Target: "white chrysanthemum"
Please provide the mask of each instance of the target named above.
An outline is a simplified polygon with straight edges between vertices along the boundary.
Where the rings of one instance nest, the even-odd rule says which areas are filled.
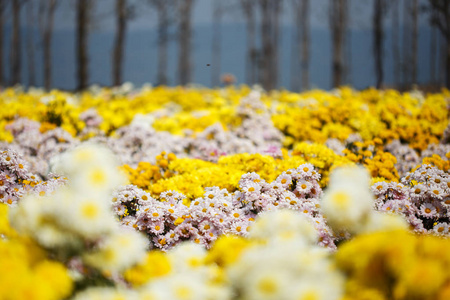
[[[325,249],[316,246],[308,245],[303,242],[299,244],[294,243],[284,244],[261,244],[248,248],[239,258],[236,262],[227,269],[227,273],[231,283],[242,295],[242,299],[296,299],[301,296],[308,295],[305,291],[296,289],[299,283],[307,281],[316,286],[330,285],[330,293],[337,294],[329,299],[336,299],[340,297],[342,293],[343,277],[332,264],[330,257],[330,253]],[[326,299],[328,292],[324,294],[318,294],[322,299]]]
[[[369,221],[365,225],[361,227],[360,231],[357,233],[367,233],[379,231],[400,230],[408,230],[409,225],[403,216],[397,214],[378,212],[373,211],[369,217]]]
[[[339,185],[343,183],[345,184],[349,183],[356,186],[360,186],[365,188],[369,187],[371,178],[369,173],[364,167],[360,166],[345,166],[347,167],[342,167],[334,169],[330,176],[330,185]]]
[[[21,200],[18,206],[10,209],[10,214],[9,218],[11,224],[19,233],[33,237],[42,245],[49,248],[53,248],[65,246],[69,246],[76,247],[80,245],[80,240],[70,232],[65,231],[58,222],[59,212],[55,207],[55,202],[54,197],[39,197],[31,195],[28,195]],[[68,213],[63,213],[61,217],[66,216]]]
[[[367,174],[360,168],[349,168],[337,169],[333,174],[334,181],[330,181],[329,186],[325,192],[323,197],[321,206],[328,223],[335,229],[340,230],[347,230],[352,233],[358,232],[360,226],[364,225],[372,211],[373,202],[373,196],[370,191],[367,184],[365,184]],[[356,179],[361,176],[364,179]]]
[[[131,290],[121,289],[106,287],[91,287],[76,294],[72,300],[119,300],[117,299],[135,300],[142,299],[137,292]]]
[[[74,189],[82,191],[87,193],[94,192],[108,192],[112,190],[118,186],[126,184],[126,180],[123,174],[117,169],[115,165],[94,164],[85,167],[77,176],[69,177],[70,182]]]
[[[165,293],[162,293],[161,295],[161,291],[157,291],[149,286],[142,288],[139,291],[139,299],[144,300],[163,300],[167,299]]]
[[[118,163],[111,151],[105,147],[88,143],[86,143],[74,149],[66,152],[52,159],[51,164],[52,171],[59,174],[63,174],[69,177],[70,183],[74,188],[81,191],[92,190],[106,191],[125,183],[125,178],[121,172],[117,169]]]
[[[156,299],[187,300],[194,300],[213,299],[208,294],[208,282],[201,276],[194,272],[193,273],[187,272],[185,273],[181,273],[175,274],[153,281],[145,288],[146,294],[150,294],[156,296]]]
[[[288,287],[292,284],[294,284],[292,276],[285,271],[279,269],[275,271],[271,269],[263,267],[258,269],[258,272],[253,272],[247,277],[242,285],[242,299],[262,299],[260,300],[268,299],[287,299],[289,291]]]
[[[289,299],[304,300],[337,300],[342,298],[343,294],[343,282],[341,274],[329,272],[325,274],[320,278],[313,278],[306,276],[296,284],[291,287],[291,291]]]
[[[198,244],[191,242],[185,242],[178,245],[171,250],[168,254],[169,259],[174,270],[181,271],[187,271],[191,270],[196,269],[203,266],[203,262],[205,258],[206,252],[205,248]]]
[[[108,203],[106,198],[99,195],[91,194],[93,195],[81,195],[72,197],[72,201],[65,206],[65,214],[61,215],[60,222],[67,229],[89,239],[93,239],[98,238],[105,234],[110,233],[118,227],[117,222],[114,218],[111,209],[111,207]]]
[[[111,236],[108,236],[98,251],[86,254],[83,257],[84,261],[91,266],[107,271],[121,271],[134,265],[140,262],[145,258],[148,244],[148,240],[138,232],[131,230],[122,229],[117,231]]]
[[[317,232],[313,226],[304,215],[292,210],[275,210],[260,215],[251,227],[249,235],[254,238],[277,242],[288,242],[302,240],[309,244],[316,244],[318,237]]]
[[[295,266],[297,273],[307,276],[320,276],[325,272],[329,272],[333,270],[330,258],[330,253],[327,249],[317,246],[313,246],[304,251],[297,251],[290,257],[292,262]]]
[[[12,227],[18,232],[25,235],[32,235],[32,233],[38,226],[39,220],[42,215],[42,210],[44,207],[43,203],[45,198],[30,194],[22,198],[16,207],[11,207],[9,210],[9,220]]]
[[[67,151],[59,155],[52,158],[50,162],[51,167],[52,171],[58,174],[70,174],[76,172],[80,169],[90,166],[92,163],[99,164],[107,164],[114,163],[115,159],[110,150],[109,150],[103,146],[92,144],[88,142],[82,144],[75,148]]]

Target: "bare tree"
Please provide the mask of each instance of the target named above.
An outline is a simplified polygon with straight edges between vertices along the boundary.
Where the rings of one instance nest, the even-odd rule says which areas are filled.
[[[292,0],[295,22],[295,39],[296,45],[294,53],[293,61],[290,63],[295,73],[291,75],[293,80],[292,85],[293,89],[297,91],[299,85],[296,81],[301,81],[300,82],[301,90],[305,90],[309,88],[309,64],[310,56],[309,58],[310,46],[310,0]],[[300,80],[298,76],[296,76],[298,63],[297,57],[300,57],[300,64],[301,76]]]
[[[417,79],[418,57],[418,33],[419,35],[418,28],[418,13],[419,9],[418,0],[412,0],[411,15],[412,30],[411,43],[411,75],[412,83],[415,84],[417,83]]]
[[[261,11],[261,32],[260,30],[262,47],[261,54],[261,83],[266,90],[270,90],[277,86],[278,76],[278,51],[280,34],[279,36],[279,20],[282,2],[281,0],[259,0],[259,4]]]
[[[3,28],[5,16],[4,15],[5,10],[7,2],[7,0],[0,0],[0,87],[4,85],[3,68],[3,43],[4,39]]]
[[[410,4],[411,0],[403,0],[403,22],[402,45],[402,58],[403,56],[402,63],[402,84],[405,89],[410,85],[411,81],[411,68],[410,64],[411,58],[411,31]]]
[[[76,21],[77,25],[76,36],[77,69],[77,78],[78,82],[77,87],[78,90],[84,90],[88,85],[89,80],[88,65],[89,61],[88,54],[88,38],[90,18],[90,11],[92,4],[92,0],[77,0],[77,8]]]
[[[51,87],[52,83],[52,57],[51,53],[52,43],[54,24],[54,16],[59,0],[41,0],[39,7],[39,24],[40,32],[42,40],[43,53],[44,69],[44,86],[48,91]]]
[[[213,87],[220,85],[221,61],[221,23],[223,12],[223,7],[222,0],[214,0],[213,13],[213,26],[212,49],[212,78],[211,83]]]
[[[437,83],[436,82],[437,76],[436,72],[437,44],[438,41],[437,30],[435,27],[430,28],[431,33],[430,36],[430,82],[433,84]]]
[[[256,44],[256,23],[255,8],[256,0],[240,0],[241,7],[244,15],[246,19],[247,53],[246,64],[246,81],[249,85],[255,83],[257,75],[257,66],[258,52]]]
[[[127,4],[127,0],[116,0],[116,33],[113,52],[112,61],[113,68],[112,81],[114,86],[118,86],[122,83],[123,63],[124,51],[126,34],[127,22],[133,15],[133,7]]]
[[[157,83],[160,85],[166,85],[168,82],[167,70],[168,64],[168,56],[169,34],[169,27],[171,23],[171,19],[170,12],[174,5],[174,0],[150,0],[150,4],[156,8],[158,17],[158,56],[157,79]]]
[[[383,52],[384,48],[384,32],[383,23],[385,15],[387,11],[387,2],[383,0],[374,0],[373,29],[373,47],[375,63],[376,87],[381,88],[383,84],[384,78],[383,68],[384,64],[384,56]]]
[[[20,27],[20,12],[22,5],[25,1],[17,0],[12,0],[12,22],[13,20],[12,29],[11,46],[10,55],[11,77],[11,84],[14,85],[20,83],[21,77],[21,52],[22,52],[21,48]]]
[[[399,43],[400,39],[400,0],[392,0],[392,27],[391,25],[392,31],[392,47],[393,59],[394,81],[397,86],[400,83],[401,69],[401,64],[400,47]]]
[[[27,57],[28,73],[28,82],[29,86],[35,86],[35,56],[34,27],[35,19],[33,1],[29,0],[26,6],[27,23],[26,38],[25,36],[26,42]]]
[[[446,0],[428,0],[431,10],[431,21],[432,25],[438,28],[444,38],[446,45],[446,86],[450,89],[450,1]]]
[[[330,22],[332,41],[332,87],[338,87],[342,85],[346,66],[345,65],[345,40],[347,28],[348,18],[348,5],[347,0],[331,0],[330,5]]]
[[[283,0],[272,0],[273,23],[273,35],[272,39],[273,47],[273,55],[271,67],[272,77],[273,75],[272,82],[272,86],[275,87],[277,86],[279,79],[279,52],[281,39],[280,24],[280,15],[282,11],[282,6]]]
[[[191,17],[194,0],[182,0],[178,2],[179,23],[178,32],[178,42],[179,46],[178,67],[179,84],[184,85],[192,81],[191,47],[192,31]]]

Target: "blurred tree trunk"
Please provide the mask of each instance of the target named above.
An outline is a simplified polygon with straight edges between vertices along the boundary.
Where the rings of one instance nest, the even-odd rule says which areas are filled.
[[[436,73],[436,69],[437,39],[436,28],[431,27],[430,32],[430,58],[429,56],[430,62],[430,82],[434,85],[436,82],[436,77],[437,79]]]
[[[184,85],[192,81],[191,49],[192,30],[191,21],[191,17],[194,0],[183,0],[179,2],[179,18],[178,39],[179,47],[178,68],[179,84]]]
[[[28,86],[36,86],[35,77],[35,55],[34,48],[35,50],[34,33],[35,20],[33,9],[33,2],[29,0],[26,7],[27,21],[26,39],[27,45],[27,52],[28,74]]]
[[[11,76],[11,84],[14,85],[20,83],[21,77],[21,54],[20,29],[20,12],[22,4],[22,0],[12,0],[12,16],[13,18],[11,44],[10,56]]]
[[[411,69],[409,64],[411,56],[410,41],[410,30],[411,30],[409,13],[410,9],[410,4],[409,6],[411,0],[403,0],[403,30],[402,53],[403,58],[402,61],[402,79],[403,77],[402,84],[404,89],[408,89],[410,84],[410,79]]]
[[[167,72],[168,60],[168,56],[169,28],[170,22],[169,13],[170,5],[173,4],[171,0],[152,0],[151,3],[156,7],[158,15],[158,56],[157,79],[157,85],[167,85],[168,81]]]
[[[401,61],[399,41],[400,41],[400,15],[399,10],[400,0],[393,0],[392,3],[392,51],[393,55],[394,83],[399,86],[401,74]]]
[[[282,2],[281,0],[260,0],[259,2],[261,10],[261,16],[262,20],[261,25],[261,40],[262,44],[261,61],[261,83],[266,90],[271,90],[277,86],[278,78],[278,50],[280,37],[279,30],[279,20]]]
[[[309,89],[309,63],[310,57],[309,59],[310,43],[310,8],[309,10],[310,4],[309,0],[301,0],[301,11],[298,13],[301,17],[302,42],[301,51],[301,87],[303,91]]]
[[[294,47],[293,56],[291,59],[291,83],[292,89],[296,91],[300,89],[306,91],[309,87],[309,62],[310,40],[310,9],[309,11],[310,4],[310,0],[292,0],[295,21],[295,25],[293,43]],[[300,72],[301,77],[298,76],[298,67],[300,64]],[[299,56],[300,62],[298,59]]]
[[[348,84],[351,84],[351,80],[352,74],[351,75],[352,67],[352,30],[350,27],[351,18],[350,9],[352,7],[351,0],[347,0],[347,4],[346,4],[348,9],[346,15],[346,23],[347,28],[345,36],[344,55],[345,68],[344,69],[344,82]]]
[[[384,5],[386,5],[383,0],[374,0],[373,30],[373,47],[375,63],[375,68],[376,86],[379,90],[382,87],[384,78],[383,69],[383,62],[384,64],[383,58],[384,34],[383,25]]]
[[[411,75],[412,83],[417,85],[418,53],[418,11],[419,9],[418,0],[412,0],[411,21],[412,21],[411,52]]]
[[[5,18],[4,13],[5,9],[7,0],[0,0],[0,87],[4,86],[4,78],[3,73],[4,75],[3,64],[3,51],[4,33],[3,27]]]
[[[260,34],[261,34],[262,51],[261,70],[261,77],[260,81],[266,90],[272,90],[271,73],[271,61],[273,50],[273,46],[271,36],[271,21],[270,10],[271,8],[269,4],[269,0],[260,0],[260,5],[262,13],[261,30]]]
[[[88,68],[88,34],[89,18],[90,0],[77,0],[77,22],[76,41],[77,63],[77,78],[78,82],[77,89],[81,91],[87,88],[89,79]]]
[[[343,83],[343,78],[345,70],[344,48],[345,44],[345,39],[347,27],[347,15],[348,9],[347,4],[347,0],[331,0],[330,11],[330,22],[332,42],[332,87],[340,87]]]
[[[222,0],[214,0],[213,17],[213,26],[212,49],[212,66],[211,64],[212,72],[212,78],[211,83],[213,87],[219,86],[220,82],[221,64],[221,23],[223,12],[222,4]]]
[[[297,16],[296,14],[293,15],[294,21],[293,20],[294,25],[291,34],[291,44],[290,63],[289,68],[290,66],[290,89],[293,91],[300,91],[301,87],[300,69],[299,54],[301,50],[300,33]],[[292,0],[292,4],[294,11],[296,8],[296,0]]]
[[[57,0],[47,0],[47,11],[45,15],[46,19],[45,26],[43,34],[43,45],[44,67],[44,85],[47,90],[51,89],[52,81],[52,69],[51,48],[52,40],[54,24],[54,15],[56,8],[57,4]]]
[[[272,87],[275,88],[277,87],[279,79],[279,51],[281,39],[280,32],[280,16],[282,5],[283,0],[275,0],[271,2],[272,6],[273,18],[273,35],[272,39],[273,51],[273,58],[271,59],[271,63]]]
[[[432,25],[438,28],[444,38],[446,44],[445,48],[446,64],[445,62],[446,76],[445,83],[447,88],[450,88],[450,1],[446,0],[428,0],[431,10],[431,21]]]
[[[446,64],[446,87],[450,89],[450,43],[448,40],[447,43],[447,47]]]
[[[112,81],[114,86],[119,86],[122,82],[122,71],[123,63],[124,43],[126,31],[127,15],[127,7],[126,0],[116,0],[116,32],[114,46],[112,61],[113,69],[113,76]]]
[[[254,84],[256,80],[257,74],[257,62],[258,52],[256,46],[256,32],[255,15],[254,8],[255,0],[240,0],[241,6],[246,19],[247,50],[246,67],[246,82],[249,84]]]

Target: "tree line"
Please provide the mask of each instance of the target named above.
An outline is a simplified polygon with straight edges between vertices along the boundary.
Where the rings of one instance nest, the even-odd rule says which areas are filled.
[[[246,35],[246,49],[245,80],[247,84],[260,83],[267,91],[276,88],[279,81],[280,46],[283,11],[288,9],[292,12],[294,28],[291,64],[291,90],[306,90],[310,88],[311,0],[211,0],[213,6],[212,13],[212,62],[214,66],[211,81],[212,86],[219,86],[220,80],[222,47],[221,42],[221,23],[224,14],[239,12],[245,21]],[[385,85],[384,55],[386,31],[385,24],[387,13],[391,14],[392,53],[394,60],[394,77],[396,86],[407,88],[418,81],[418,32],[419,14],[426,12],[433,29],[430,39],[431,54],[430,63],[432,80],[436,80],[438,64],[434,55],[440,51],[444,53],[445,74],[445,85],[450,88],[450,0],[427,0],[425,5],[421,5],[418,0],[365,0],[366,5],[372,4],[372,43],[374,66],[374,75],[376,86],[380,88]],[[197,0],[147,0],[143,1],[123,0],[114,0],[115,35],[111,57],[112,68],[111,81],[113,85],[120,85],[123,80],[123,71],[125,44],[128,25],[135,15],[139,5],[146,5],[156,12],[158,59],[156,85],[168,85],[168,49],[170,39],[175,38],[178,47],[177,70],[177,84],[184,85],[193,81],[192,68],[193,10]],[[0,0],[0,86],[13,85],[21,83],[21,53],[22,49],[21,26],[21,10],[25,9],[26,21],[25,44],[28,61],[28,83],[33,86],[36,82],[35,57],[32,28],[37,24],[42,52],[44,87],[49,90],[52,86],[52,55],[51,50],[56,11],[63,0]],[[328,0],[328,11],[331,42],[331,70],[333,87],[348,84],[351,59],[350,0]],[[96,0],[72,0],[76,11],[75,26],[77,81],[77,90],[84,90],[89,84],[89,71],[88,39],[94,19],[93,14]],[[11,18],[11,32],[9,64],[9,83],[4,75],[4,27],[6,18]],[[170,32],[171,27],[176,29],[175,37]],[[440,46],[438,40],[445,41]]]

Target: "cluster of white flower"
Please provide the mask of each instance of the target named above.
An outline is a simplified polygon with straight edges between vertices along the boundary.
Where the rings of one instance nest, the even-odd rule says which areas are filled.
[[[18,118],[18,119],[4,127],[13,134],[14,139],[13,143],[0,142],[0,148],[13,150],[23,157],[28,163],[29,167],[29,171],[37,174],[42,177],[45,177],[49,170],[48,162],[51,158],[77,145],[79,141],[66,131],[59,127],[43,132],[41,132],[41,123],[24,118]]]
[[[17,203],[18,200],[37,183],[37,177],[28,171],[28,163],[19,155],[15,151],[9,150],[0,151],[0,202],[9,204],[10,205]]]
[[[124,186],[114,191],[112,200],[114,209],[125,227],[135,228],[146,233],[154,246],[163,250],[167,250],[183,241],[190,240],[203,245],[207,248],[222,234],[231,234],[246,236],[256,216],[261,213],[272,210],[287,209],[296,210],[311,220],[319,235],[316,242],[325,247],[335,248],[333,232],[326,224],[320,210],[319,198],[322,194],[322,190],[318,182],[320,176],[311,164],[302,164],[298,168],[285,171],[272,183],[268,183],[255,172],[244,174],[239,182],[239,191],[231,193],[226,190],[215,187],[206,188],[204,196],[193,200],[188,206],[183,202],[186,197],[182,194],[171,190],[162,193],[159,200],[152,198],[150,194],[135,186],[131,185]]]
[[[205,264],[207,253],[203,246],[190,242],[183,242],[172,249],[167,254],[167,262],[170,267],[170,271],[166,274],[148,282],[144,285],[133,290],[129,289],[113,287],[109,288],[101,288],[97,287],[89,288],[82,292],[77,294],[73,300],[116,299],[121,299],[134,300],[143,299],[164,300],[168,299],[179,300],[227,300],[232,299],[231,289],[221,277],[221,271],[217,265],[213,264]]]
[[[370,177],[367,171],[362,167],[356,166],[339,168],[333,171],[330,176],[330,183],[324,194],[322,201],[322,208],[328,224],[335,230],[344,234],[355,234],[386,229],[401,228],[407,228],[407,224],[403,217],[397,215],[378,212],[374,210],[375,206],[374,196],[369,188]]]
[[[418,232],[423,233],[429,233],[433,232],[439,235],[449,235],[450,217],[450,174],[430,165],[424,164],[412,172],[408,172],[405,176],[401,178],[401,183],[392,183],[380,182],[373,185],[372,190],[376,198],[376,208],[381,211],[396,213],[405,216],[410,225]]]
[[[239,299],[322,299],[327,300],[340,299],[343,293],[343,276],[333,268],[330,257],[330,251],[316,245],[317,233],[309,219],[303,215],[291,210],[279,210],[264,213],[256,221],[250,232],[250,238],[261,242],[248,248],[240,257],[238,261],[229,268],[228,275],[235,294],[240,295]]]
[[[110,196],[112,189],[116,186],[124,183],[124,177],[117,169],[115,160],[111,152],[102,147],[86,144],[66,152],[52,161],[53,168],[57,173],[66,175],[70,183],[54,192],[43,195],[31,194],[22,198],[18,205],[10,210],[10,223],[18,232],[32,237],[42,246],[55,253],[56,257],[80,258],[86,266],[103,271],[118,272],[140,261],[145,255],[148,242],[140,233],[120,227],[111,209],[110,202]]]

